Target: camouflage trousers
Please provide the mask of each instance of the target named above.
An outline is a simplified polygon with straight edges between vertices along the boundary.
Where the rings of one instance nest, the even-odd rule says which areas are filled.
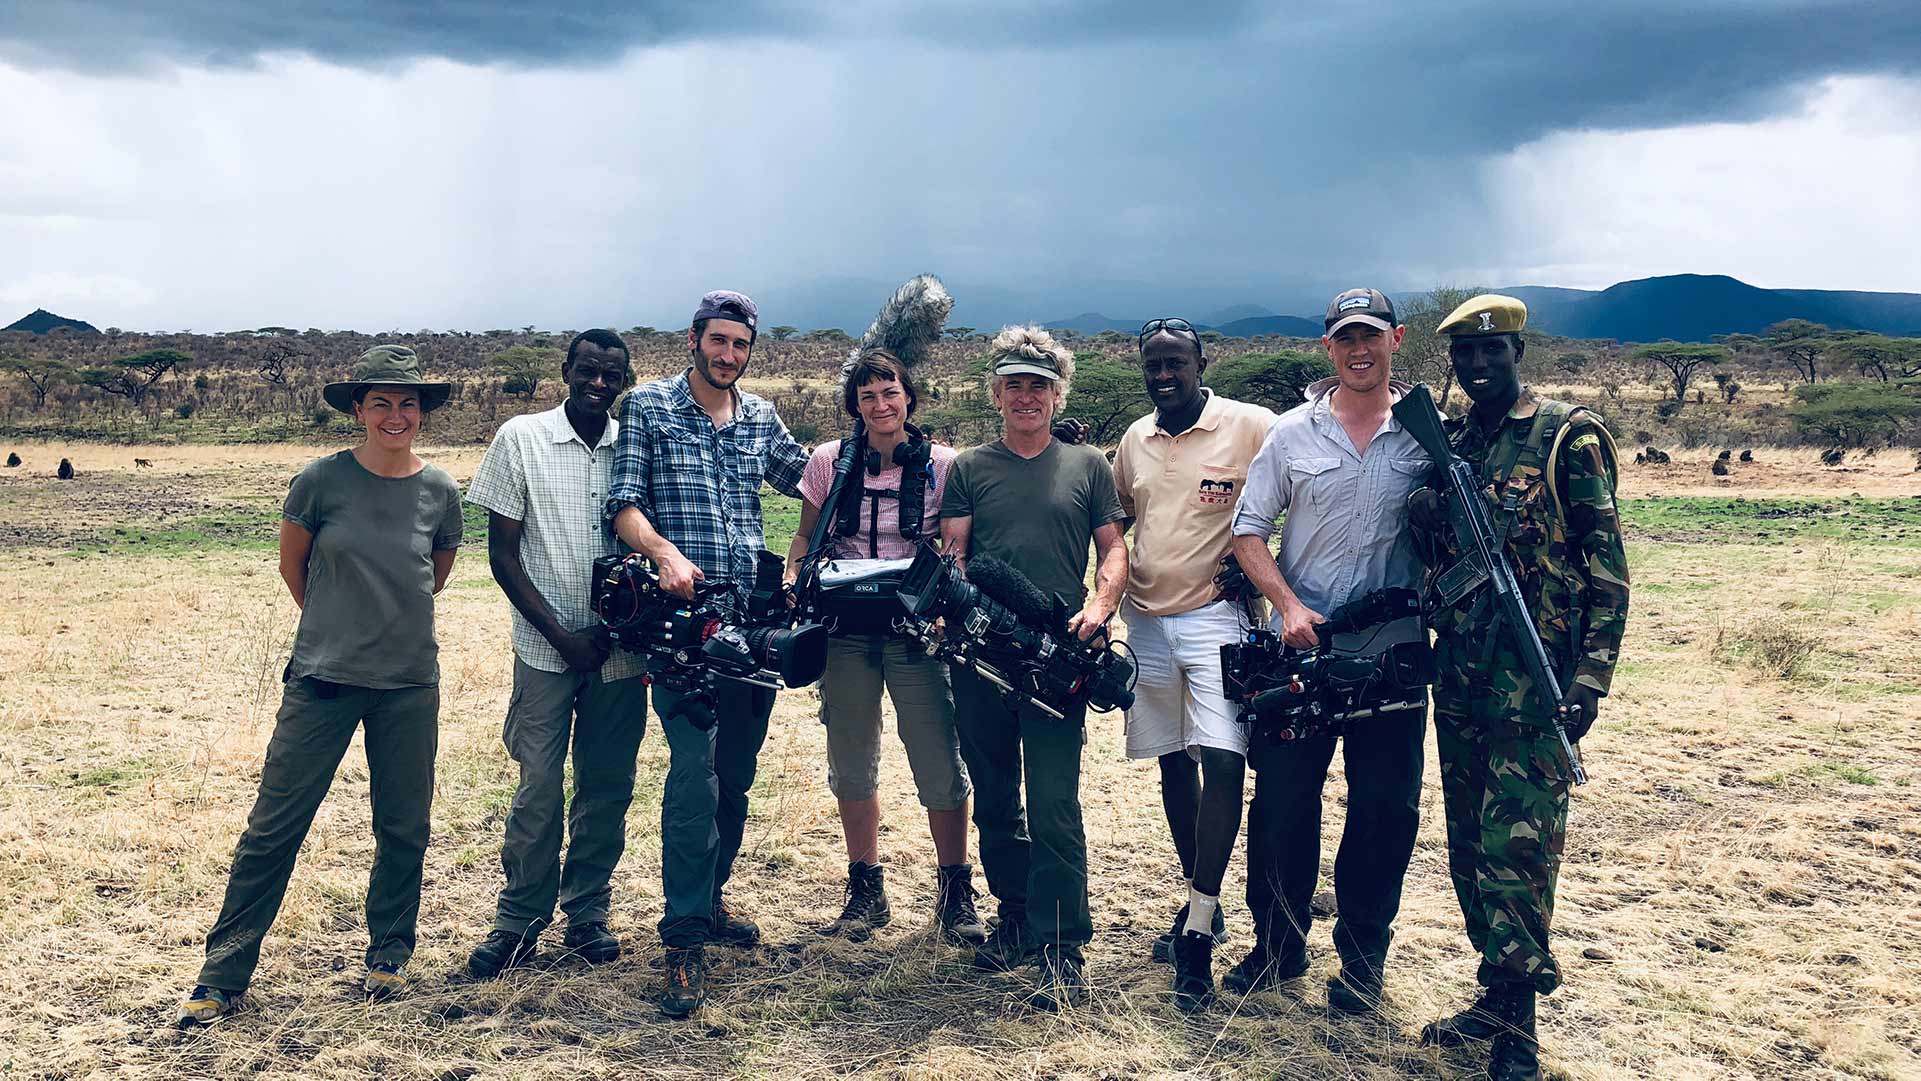
[[[1561,977],[1548,943],[1557,875],[1565,842],[1569,790],[1558,741],[1528,680],[1498,656],[1483,672],[1449,657],[1443,646],[1440,676],[1434,688],[1437,746],[1444,799],[1450,872],[1470,941],[1482,959],[1477,978],[1480,984],[1527,983],[1544,995],[1556,989]]]

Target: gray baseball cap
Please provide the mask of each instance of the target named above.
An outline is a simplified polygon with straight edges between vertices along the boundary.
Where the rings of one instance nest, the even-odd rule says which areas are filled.
[[[1343,327],[1357,322],[1391,332],[1399,323],[1392,301],[1381,291],[1369,288],[1355,288],[1340,293],[1330,302],[1324,317],[1325,335],[1331,337]]]

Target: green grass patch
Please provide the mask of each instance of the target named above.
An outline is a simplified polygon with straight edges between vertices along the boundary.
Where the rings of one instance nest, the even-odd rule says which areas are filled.
[[[1756,778],[1756,783],[1767,787],[1780,788],[1796,780],[1815,782],[1830,779],[1861,786],[1874,786],[1880,784],[1880,778],[1867,769],[1847,762],[1826,761],[1807,764],[1787,770],[1774,771]]]
[[[64,783],[73,788],[94,788],[110,791],[117,790],[131,784],[142,782],[160,772],[164,764],[161,760],[150,756],[140,756],[126,761],[71,772]]]
[[[209,513],[146,526],[131,525],[111,527],[77,535],[70,543],[76,552],[171,556],[219,551],[271,550],[277,546],[280,511],[278,505],[236,505]]]
[[[1709,497],[1655,497],[1621,501],[1621,512],[1630,537],[1639,540],[1749,544],[1779,544],[1820,539],[1921,547],[1921,498],[1756,499]]]
[[[801,507],[801,501],[764,487],[761,496],[763,515],[763,528],[768,549],[784,556],[799,526]]]

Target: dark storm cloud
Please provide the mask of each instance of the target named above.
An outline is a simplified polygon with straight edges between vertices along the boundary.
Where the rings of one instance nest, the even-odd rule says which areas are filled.
[[[1759,116],[1781,108],[1787,89],[1833,73],[1909,74],[1921,69],[1921,4],[1910,0],[1711,0],[1705,3],[1370,3],[1292,11],[1255,3],[1095,2],[939,4],[749,2],[723,5],[687,0],[646,3],[398,3],[358,0],[319,4],[269,0],[71,0],[59,4],[7,1],[0,23],[0,54],[18,64],[106,75],[155,65],[246,66],[264,54],[297,52],[346,66],[381,67],[424,56],[514,67],[588,67],[612,63],[631,48],[740,38],[806,44],[853,60],[885,63],[890,47],[905,42],[983,54],[1028,54],[1035,65],[1071,69],[1083,86],[1136,81],[1131,95],[1143,109],[1118,133],[1140,137],[1171,113],[1208,140],[1350,127],[1391,133],[1420,147],[1477,151],[1512,146],[1548,130],[1582,127],[1621,129]],[[985,101],[1017,99],[1025,89],[1013,86],[971,88]],[[1181,115],[1196,103],[1218,105],[1201,118]],[[1103,67],[1119,46],[1128,68]]]
[[[366,162],[368,145],[406,154],[431,180],[444,221],[414,234],[440,256],[486,238],[489,266],[548,258],[544,240],[590,223],[676,254],[607,268],[590,283],[557,275],[554,298],[525,318],[568,320],[622,296],[697,293],[718,281],[793,293],[859,278],[775,321],[861,321],[888,282],[931,268],[972,286],[965,307],[1001,288],[1027,305],[957,319],[1190,312],[1248,299],[1288,312],[1318,312],[1331,285],[1424,288],[1487,268],[1581,263],[1506,232],[1483,173],[1498,156],[1553,134],[1738,123],[1803,111],[1829,76],[1921,73],[1921,1],[1740,0],[1437,4],[1399,0],[1287,10],[1260,3],[702,3],[602,4],[80,0],[57,4],[0,0],[0,75],[47,106],[13,109],[12,146],[0,145],[0,243],[9,213],[134,216],[174,244],[199,235],[152,181],[117,189],[126,161],[174,161],[179,170],[247,173],[267,146],[302,160],[328,160],[285,133],[293,109],[339,160]],[[366,195],[337,192],[333,170],[287,185],[270,176],[234,182],[229,198],[265,208],[285,188],[287,221],[353,222]],[[507,302],[530,303],[525,275],[479,283],[471,259],[446,269],[447,292],[476,307],[419,317],[477,326]],[[38,234],[47,267],[95,274],[109,256],[80,257],[57,220]],[[98,165],[64,180],[55,147],[78,124]],[[711,190],[726,191],[733,243],[715,248],[690,222],[709,222]],[[1633,206],[1616,221],[1581,218],[1591,234],[1646,236]],[[1699,182],[1680,164],[1666,192]],[[1723,209],[1709,224],[1750,232]],[[376,318],[341,307],[340,322]],[[332,224],[307,243],[332,244]]]

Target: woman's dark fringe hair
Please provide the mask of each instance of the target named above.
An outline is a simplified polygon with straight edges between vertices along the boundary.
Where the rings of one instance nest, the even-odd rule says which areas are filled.
[[[918,394],[916,385],[909,368],[889,350],[876,348],[863,352],[848,370],[843,382],[843,408],[850,417],[859,418],[857,406],[858,392],[862,386],[878,380],[899,382],[908,399],[907,415],[911,417],[917,405]]]

